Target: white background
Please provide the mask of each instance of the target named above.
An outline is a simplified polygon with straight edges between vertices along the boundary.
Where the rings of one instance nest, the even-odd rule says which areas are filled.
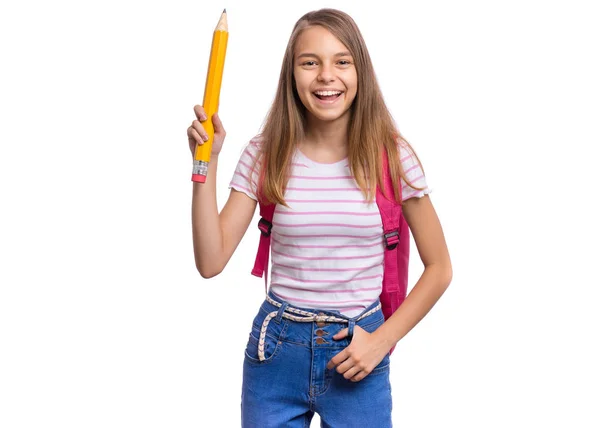
[[[366,40],[384,95],[401,131],[421,157],[453,261],[454,281],[433,309],[398,345],[391,361],[395,427],[599,427],[598,310],[598,162],[594,154],[600,141],[599,25],[593,1],[315,1],[287,2],[125,1],[85,2],[59,1],[3,3],[0,9],[0,218],[0,427],[239,427],[243,353],[252,319],[264,297],[263,280],[250,275],[259,235],[255,220],[223,274],[204,281],[194,267],[191,231],[192,162],[185,131],[194,118],[192,107],[202,102],[212,34],[223,7],[227,7],[230,33],[219,111],[228,133],[218,172],[218,204],[223,207],[229,192],[227,186],[244,145],[258,132],[273,98],[285,46],[295,21],[307,11],[332,6],[353,15]],[[412,288],[423,268],[413,243],[410,278]]]

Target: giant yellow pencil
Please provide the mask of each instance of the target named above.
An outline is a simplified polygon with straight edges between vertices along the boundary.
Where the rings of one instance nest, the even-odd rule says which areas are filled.
[[[214,135],[214,129],[211,118],[218,108],[220,92],[228,38],[228,28],[226,14],[226,10],[224,9],[213,35],[212,45],[204,94],[203,107],[208,118],[202,124],[208,135],[209,139],[202,145],[196,145],[192,177],[192,181],[197,182],[204,183],[206,179]]]

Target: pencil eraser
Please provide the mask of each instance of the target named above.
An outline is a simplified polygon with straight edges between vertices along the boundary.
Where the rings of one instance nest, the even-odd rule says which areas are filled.
[[[192,174],[192,181],[196,182],[205,183],[206,179],[206,176],[198,174]]]

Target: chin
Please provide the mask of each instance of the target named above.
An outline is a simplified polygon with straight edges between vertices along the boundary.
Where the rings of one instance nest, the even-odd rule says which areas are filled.
[[[342,112],[336,113],[338,112],[331,112],[328,114],[321,114],[318,111],[309,109],[310,114],[316,119],[323,122],[333,122],[337,120],[341,119],[345,116],[350,114],[349,110]]]

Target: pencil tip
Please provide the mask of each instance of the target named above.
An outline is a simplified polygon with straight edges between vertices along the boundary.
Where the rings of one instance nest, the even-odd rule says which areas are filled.
[[[226,13],[226,9],[224,7],[223,13]]]

